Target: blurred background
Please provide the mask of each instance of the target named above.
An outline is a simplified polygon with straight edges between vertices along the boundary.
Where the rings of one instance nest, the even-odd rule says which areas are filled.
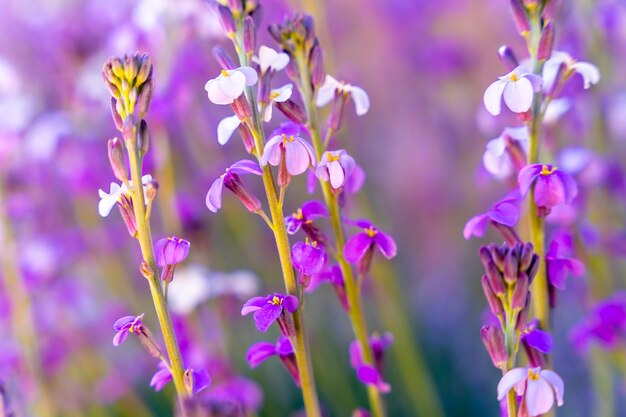
[[[146,313],[145,323],[159,333],[146,283],[137,270],[141,253],[115,210],[107,219],[97,215],[98,192],[114,180],[107,160],[107,140],[118,134],[110,117],[109,96],[100,74],[105,58],[139,50],[151,53],[155,67],[156,93],[147,119],[153,135],[145,170],[160,181],[153,219],[154,239],[175,234],[191,241],[191,254],[175,278],[191,286],[199,279],[208,290],[200,298],[172,306],[183,351],[210,370],[214,380],[207,395],[237,402],[232,386],[246,386],[246,399],[258,408],[258,416],[290,416],[302,406],[299,393],[277,359],[250,371],[244,355],[254,341],[275,339],[277,329],[260,336],[250,319],[239,316],[241,305],[250,296],[283,288],[273,240],[263,223],[229,195],[217,216],[207,210],[203,200],[212,181],[231,163],[246,156],[239,139],[222,148],[216,141],[216,125],[231,110],[209,103],[203,85],[221,70],[210,53],[218,43],[233,51],[212,8],[202,0],[3,0],[0,4],[0,243],[3,253],[0,286],[0,378],[4,395],[20,416],[27,404],[46,396],[51,410],[63,416],[171,416],[172,386],[157,394],[147,385],[157,366],[136,341],[114,349],[112,323],[121,316]],[[505,193],[509,185],[491,179],[480,163],[486,142],[516,120],[510,115],[492,119],[482,107],[482,93],[495,78],[509,72],[498,62],[497,47],[508,43],[522,59],[526,49],[511,20],[508,0],[309,0],[264,0],[260,44],[277,47],[264,28],[294,10],[313,14],[330,74],[366,89],[373,105],[366,116],[357,118],[351,108],[336,141],[351,154],[367,173],[364,191],[347,204],[351,217],[368,217],[397,239],[399,254],[390,264],[377,259],[364,293],[370,330],[392,332],[396,340],[386,359],[386,375],[393,388],[386,398],[390,416],[497,416],[499,411],[495,396],[500,373],[493,367],[479,337],[486,307],[479,281],[483,272],[476,251],[481,244],[502,239],[493,233],[482,240],[463,240],[463,224]],[[554,319],[554,366],[566,382],[566,401],[559,413],[564,416],[626,416],[624,343],[606,351],[600,346],[576,352],[569,336],[574,325],[584,318],[595,301],[626,285],[623,166],[626,142],[626,2],[620,0],[564,0],[556,10],[557,48],[600,67],[602,83],[587,91],[574,79],[567,91],[570,109],[547,130],[549,156],[568,145],[590,147],[602,166],[611,168],[613,183],[592,186],[598,192],[577,215],[607,244],[588,247],[596,263],[584,277],[569,278],[567,291],[560,293]],[[351,326],[330,288],[322,287],[307,299],[307,321],[321,400],[331,416],[346,416],[368,401],[348,362]],[[306,199],[305,178],[296,178],[286,201],[286,212],[294,211]],[[33,375],[25,376],[28,361],[35,364]],[[285,120],[277,111],[272,127]]]

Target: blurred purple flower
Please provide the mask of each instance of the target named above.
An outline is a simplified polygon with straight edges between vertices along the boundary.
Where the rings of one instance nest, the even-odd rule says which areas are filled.
[[[507,372],[500,381],[497,389],[499,401],[503,399],[511,389],[515,389],[517,396],[523,396],[520,408],[525,409],[530,417],[538,416],[546,413],[552,408],[555,398],[558,406],[563,405],[564,386],[563,381],[559,375],[555,372],[550,370],[543,370],[539,367],[534,368],[515,368]]]
[[[561,82],[557,79],[560,71],[559,67],[564,63],[565,67],[564,75],[566,79],[577,72],[582,77],[585,90],[596,84],[600,81],[600,73],[597,67],[591,63],[574,60],[569,54],[564,52],[554,51],[549,59],[544,63],[543,72],[544,86],[546,90],[550,90],[555,82]]]
[[[544,210],[549,213],[550,209],[558,205],[571,203],[578,193],[578,188],[574,179],[567,173],[548,164],[533,164],[525,166],[519,173],[518,179],[520,194],[526,195],[534,183],[534,200],[538,208]]]
[[[526,343],[531,347],[543,353],[550,353],[552,349],[553,341],[552,337],[549,332],[544,331],[538,328],[538,320],[534,319],[523,329],[521,333],[520,340]]]
[[[483,97],[484,105],[488,112],[495,116],[499,115],[501,111],[501,101],[504,97],[504,102],[511,111],[515,113],[522,113],[529,110],[533,101],[534,93],[540,91],[542,82],[541,77],[528,72],[524,66],[519,66],[511,72],[501,77],[490,85],[486,90]]]
[[[256,72],[253,68],[247,67],[241,67],[231,70],[222,70],[218,77],[210,80],[205,84],[205,89],[211,102],[220,105],[226,105],[233,104],[234,100],[240,97],[243,93],[246,86],[251,86],[257,83],[258,77]]]
[[[209,386],[211,382],[210,374],[204,369],[197,370],[189,368],[185,370],[184,378],[186,379],[186,383],[191,387],[191,392],[195,394],[203,390]],[[151,379],[149,385],[157,392],[163,389],[173,378],[171,373],[165,363],[160,362],[157,370]]]
[[[210,211],[215,213],[221,208],[222,202],[222,195],[224,187],[232,191],[242,202],[249,211],[257,211],[260,207],[260,202],[252,195],[246,189],[239,177],[239,176],[248,174],[261,175],[262,172],[257,163],[250,160],[243,159],[234,163],[230,167],[226,168],[226,172],[213,182],[206,196],[206,204]]]
[[[378,248],[385,258],[390,259],[396,256],[397,250],[396,244],[392,237],[381,231],[368,220],[362,219],[351,223],[363,229],[363,231],[352,237],[347,241],[344,250],[344,256],[348,262],[354,264],[363,260],[367,254],[372,252],[374,248]]]
[[[298,175],[306,171],[310,165],[315,165],[315,154],[313,149],[307,141],[298,136],[288,136],[284,134],[272,137],[266,144],[260,162],[261,166],[265,166],[268,162],[273,166],[279,166],[284,155],[287,172],[291,175]]]
[[[514,190],[508,194],[502,199],[495,203],[489,211],[477,215],[468,220],[464,228],[463,235],[466,240],[470,239],[472,236],[479,237],[484,237],[489,222],[501,224],[510,228],[516,224],[519,218],[519,202],[521,197],[518,191]]]
[[[580,276],[585,273],[585,265],[578,259],[562,257],[559,250],[560,246],[559,242],[557,240],[553,240],[550,245],[549,249],[545,256],[548,277],[550,284],[559,289],[564,290],[565,288],[565,281],[568,275]]]
[[[328,151],[324,152],[320,161],[315,171],[317,177],[325,181],[330,181],[331,187],[336,190],[341,188],[345,184],[346,180],[350,177],[356,165],[354,159],[344,150],[339,150],[337,151]]]
[[[143,327],[143,323],[142,321],[144,314],[137,316],[125,316],[117,320],[114,324],[113,328],[117,332],[113,339],[113,345],[118,346],[122,344],[127,338],[130,333],[139,333]]]
[[[267,342],[257,342],[250,347],[246,355],[246,359],[251,368],[255,368],[270,357],[274,356],[278,356],[285,366],[297,385],[300,385],[298,369],[295,359],[295,354],[289,338],[282,336],[280,336],[275,344]]]
[[[374,385],[382,393],[386,393],[390,391],[391,387],[384,379],[382,375],[383,367],[384,352],[393,342],[393,336],[389,333],[385,333],[381,336],[373,335],[369,340],[370,347],[374,358],[374,364],[369,364],[365,363],[360,345],[356,340],[352,342],[349,348],[350,360],[351,365],[357,373],[357,376],[361,382],[367,385]]]
[[[587,317],[575,326],[571,332],[570,337],[577,349],[582,351],[586,349],[592,340],[597,340],[604,348],[611,349],[616,347],[626,339],[626,292],[621,291],[606,299],[599,302],[592,310]]]
[[[159,362],[158,369],[153,376],[150,381],[149,386],[153,388],[157,392],[163,389],[173,378],[171,372],[163,362]]]
[[[512,175],[516,170],[516,162],[521,159],[525,160],[525,154],[527,153],[529,144],[528,129],[525,125],[521,127],[506,127],[500,136],[489,141],[486,146],[486,149],[483,155],[483,164],[486,170],[495,177],[500,180],[505,179]],[[509,148],[508,141],[518,151],[514,159]]]
[[[285,310],[289,313],[296,311],[299,305],[298,298],[292,295],[284,295],[277,293],[264,297],[254,297],[247,301],[242,308],[241,315],[244,316],[254,312],[254,318],[257,329],[261,332],[266,332],[270,325],[275,321],[285,315]],[[283,323],[279,324],[284,332]]]

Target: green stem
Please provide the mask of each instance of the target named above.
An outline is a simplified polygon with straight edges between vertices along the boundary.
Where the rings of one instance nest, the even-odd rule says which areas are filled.
[[[190,394],[185,387],[183,380],[184,369],[181,356],[162,288],[156,264],[149,220],[146,216],[146,207],[142,183],[142,156],[139,151],[136,132],[140,129],[137,123],[134,128],[134,140],[126,140],[131,172],[134,214],[137,222],[137,238],[139,242],[143,259],[150,271],[147,277],[153,302],[164,339],[171,367],[171,372],[178,397],[182,404],[182,400]]]
[[[345,238],[341,222],[339,203],[328,182],[320,180],[320,184],[322,189],[325,202],[329,210],[330,221],[336,243],[336,257],[344,278],[345,286],[349,309],[348,314],[353,330],[362,352],[364,361],[369,364],[374,364],[373,356],[368,339],[368,332],[361,297],[360,283],[354,275],[352,267],[345,259],[343,253],[345,242]],[[309,69],[304,56],[300,55],[297,60],[298,67],[300,74],[300,89],[306,112],[308,123],[317,160],[321,160],[322,155],[325,150],[324,142],[321,135],[317,114],[314,103],[314,93],[311,87]],[[382,397],[378,389],[372,385],[368,385],[367,390],[372,413],[374,417],[382,417],[386,415]]]

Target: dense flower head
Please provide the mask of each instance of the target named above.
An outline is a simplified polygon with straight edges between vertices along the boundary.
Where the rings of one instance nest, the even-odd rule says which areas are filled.
[[[502,400],[512,388],[514,389],[517,395],[522,397],[522,401],[520,407],[520,414],[523,415],[521,409],[525,410],[530,417],[534,417],[547,413],[552,407],[556,398],[557,406],[563,405],[564,387],[564,383],[560,376],[554,371],[536,367],[534,368],[515,368],[509,371],[503,376],[498,385],[497,394],[498,400]]]
[[[266,144],[260,162],[263,167],[268,163],[274,166],[280,166],[282,158],[284,158],[287,172],[291,175],[297,175],[301,174],[307,170],[309,166],[315,165],[315,153],[311,145],[304,139],[298,136],[289,136],[283,134],[272,137]]]
[[[159,240],[155,243],[154,248],[157,266],[162,267],[166,265],[174,265],[183,261],[187,258],[190,248],[190,242],[184,239],[173,236],[172,235],[171,237],[163,238]]]
[[[524,66],[519,66],[509,73],[501,77],[490,85],[486,90],[483,98],[484,104],[488,112],[495,116],[499,115],[501,111],[501,104],[502,98],[510,110],[515,113],[523,113],[529,110],[532,104],[533,98],[535,93],[540,91],[542,84],[542,78],[529,72]]]
[[[328,104],[337,96],[350,96],[354,102],[356,114],[359,116],[365,115],[368,111],[370,106],[370,101],[366,92],[360,87],[345,83],[339,81],[330,75],[326,75],[325,81],[319,89],[316,100],[316,104],[318,107],[322,107]]]
[[[153,68],[150,55],[135,53],[121,58],[117,57],[110,57],[103,66],[102,73],[105,83],[112,97],[111,105],[114,119],[118,128],[121,129],[121,123],[136,112],[140,118],[146,113],[154,92]]]
[[[613,349],[626,343],[626,292],[622,291],[602,300],[597,303],[586,317],[572,329],[571,338],[576,348],[581,351],[587,349],[593,340],[606,349]]]
[[[352,264],[361,263],[363,268],[361,268],[362,272],[366,271],[369,267],[373,250],[377,248],[385,258],[390,259],[396,256],[397,250],[397,245],[391,236],[380,230],[372,223],[368,220],[362,219],[351,223],[361,228],[363,231],[355,235],[348,240],[344,248],[344,255],[347,261]]]
[[[343,186],[352,173],[356,165],[354,159],[344,150],[339,150],[337,151],[327,151],[323,153],[320,161],[315,171],[317,177],[325,181],[329,181],[333,189],[338,190]]]
[[[222,70],[217,77],[208,81],[205,86],[205,89],[211,102],[220,105],[227,105],[231,104],[242,95],[246,87],[256,84],[258,77],[256,72],[253,68],[247,67],[239,67],[232,70]]]
[[[545,211],[547,215],[552,208],[558,205],[571,203],[578,193],[578,188],[574,179],[567,173],[549,164],[533,164],[525,166],[519,173],[518,178],[519,190],[522,195],[526,195],[534,184],[533,197],[538,209]]]
[[[226,169],[224,174],[223,174],[213,182],[208,192],[205,200],[207,207],[211,211],[215,213],[221,208],[222,202],[222,195],[224,187],[229,189],[240,199],[247,209],[254,212],[260,208],[260,204],[259,200],[248,192],[241,181],[239,176],[250,174],[261,176],[262,172],[258,164],[250,160],[244,159],[236,162]]]
[[[379,391],[383,393],[388,393],[391,389],[389,384],[383,379],[383,366],[384,352],[393,342],[393,336],[389,333],[385,333],[381,335],[376,334],[370,337],[369,342],[375,362],[371,364],[364,362],[361,346],[356,340],[352,342],[349,348],[350,360],[351,365],[356,372],[359,379],[363,384],[376,386]]]
[[[244,316],[254,312],[254,318],[257,329],[261,332],[266,332],[271,324],[283,316],[285,319],[285,312],[292,313],[296,311],[299,305],[298,298],[292,295],[285,295],[276,293],[263,297],[254,297],[247,301],[242,308],[241,313]],[[289,329],[282,328],[285,323],[279,322],[282,332],[290,335]]]

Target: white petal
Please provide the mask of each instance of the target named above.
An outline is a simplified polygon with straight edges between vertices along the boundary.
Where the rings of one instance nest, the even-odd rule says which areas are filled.
[[[351,95],[355,105],[356,115],[361,116],[367,113],[370,106],[370,102],[369,98],[367,94],[363,89],[359,87],[353,86],[351,89]]]
[[[270,67],[276,58],[278,54],[275,50],[264,45],[262,45],[259,50],[259,56],[256,61],[260,66],[262,74]]]
[[[281,52],[282,53],[278,53],[276,57],[272,63],[271,66],[274,71],[279,71],[285,68],[288,64],[290,60],[289,56],[285,53]]]
[[[488,148],[483,155],[483,164],[486,170],[495,177],[500,180],[508,178],[513,172],[514,168],[511,162],[509,157],[505,154],[499,155],[490,151]]]
[[[217,80],[217,85],[222,94],[232,100],[238,98],[243,92],[246,85],[246,77],[244,73],[237,70],[233,70],[229,76],[220,76]]]
[[[335,94],[335,90],[341,85],[338,81],[331,76],[327,74],[325,80],[324,84],[320,87],[317,93],[316,102],[316,107],[322,107],[329,103],[333,98]]]
[[[498,385],[497,389],[498,395],[497,397],[498,401],[502,400],[513,387],[521,381],[527,378],[528,370],[525,368],[514,368],[506,373],[501,379]]]
[[[223,105],[233,104],[233,99],[225,95],[218,86],[218,83],[216,79],[212,79],[207,82],[205,86],[205,90],[207,91],[209,100],[214,104]]]
[[[552,125],[557,122],[559,118],[571,108],[571,101],[566,98],[558,98],[550,101],[546,109],[543,121],[546,125]]]
[[[499,79],[492,83],[486,90],[483,97],[483,100],[485,107],[489,113],[495,116],[499,115],[501,111],[501,102],[503,91],[508,82]]]
[[[521,141],[526,140],[529,138],[528,129],[525,125],[520,127],[506,127],[503,132],[505,134],[518,141]]]
[[[583,77],[584,83],[584,88],[587,89],[592,85],[597,84],[600,80],[600,73],[598,69],[595,65],[585,62],[577,62],[571,66],[572,69]]]
[[[241,73],[245,76],[246,82],[246,86],[251,86],[257,83],[258,79],[258,76],[256,70],[250,67],[240,67],[234,70]]]
[[[269,122],[270,121],[272,117],[272,113],[273,107],[272,102],[269,102],[265,108],[263,118],[265,122]]]
[[[551,409],[554,402],[554,394],[551,386],[547,381],[540,377],[539,379],[535,380],[529,378],[527,383],[526,396],[526,403],[529,415],[532,417],[538,416],[548,412]]]
[[[503,96],[505,104],[509,107],[509,109],[515,113],[520,113],[528,111],[532,104],[534,93],[532,84],[527,78],[521,78],[517,81],[513,82],[507,82],[503,91]]]
[[[220,121],[217,127],[217,137],[219,145],[225,145],[229,140],[235,131],[239,127],[241,122],[237,116],[233,115],[225,118]]]
[[[345,177],[344,171],[342,167],[338,161],[334,161],[329,163],[327,167],[328,169],[331,186],[335,189],[339,189],[343,185]]]
[[[548,381],[554,390],[555,395],[557,400],[557,405],[559,406],[563,405],[564,401],[563,399],[564,395],[564,383],[561,377],[555,372],[551,370],[542,370],[540,373],[540,377]]]
[[[273,101],[278,102],[283,102],[287,100],[291,97],[293,89],[293,85],[291,83],[276,89],[272,90],[272,96],[275,92],[277,94],[273,99]]]

